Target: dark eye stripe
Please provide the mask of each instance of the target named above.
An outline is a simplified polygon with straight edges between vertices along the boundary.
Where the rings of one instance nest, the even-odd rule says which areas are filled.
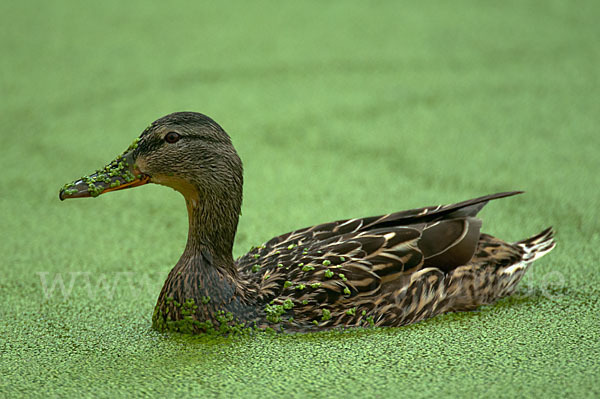
[[[162,146],[172,144],[167,141],[166,137],[170,133],[174,133],[179,135],[178,140],[198,140],[210,144],[220,144],[227,143],[223,140],[217,139],[213,137],[209,136],[188,136],[190,135],[182,136],[175,132],[169,132],[163,137],[158,136],[154,136],[142,135],[140,141],[136,150],[135,149],[136,154],[145,154],[150,153],[156,150]]]
[[[197,140],[201,141],[205,143],[217,144],[222,143],[226,143],[222,140],[220,140],[210,136],[185,136],[186,140]]]
[[[145,138],[138,143],[138,146],[135,151],[139,154],[145,153],[149,153],[159,148],[165,144],[162,138],[158,137],[154,137],[150,138]]]

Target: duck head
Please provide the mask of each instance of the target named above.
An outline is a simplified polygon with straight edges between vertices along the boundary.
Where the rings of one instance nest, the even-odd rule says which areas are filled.
[[[127,150],[103,168],[65,185],[60,191],[59,196],[61,200],[73,198],[96,197],[107,192],[140,186],[149,183],[161,184],[172,188],[182,193],[186,200],[190,222],[191,234],[204,241],[233,241],[241,208],[243,177],[242,163],[227,133],[212,119],[202,114],[193,112],[178,112],[160,118],[147,127]],[[224,250],[226,251],[230,244],[226,244]]]
[[[126,151],[103,168],[64,186],[60,191],[59,196],[61,200],[72,198],[95,197],[104,193],[138,186],[148,183],[154,183],[168,186],[180,192],[188,199],[200,198],[208,193],[230,193],[243,184],[241,161],[235,150],[227,133],[214,121],[203,114],[192,112],[178,112],[160,118],[147,127]]]

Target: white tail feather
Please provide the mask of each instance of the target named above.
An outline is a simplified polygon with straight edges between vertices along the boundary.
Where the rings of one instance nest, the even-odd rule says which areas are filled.
[[[554,234],[552,228],[548,228],[537,235],[527,239],[515,243],[524,250],[523,261],[526,263],[530,263],[540,258],[549,252],[555,247]]]
[[[527,239],[514,243],[517,245],[524,251],[524,253],[521,261],[506,268],[503,273],[508,274],[512,274],[516,271],[526,269],[531,263],[540,258],[549,252],[555,247],[556,243],[554,240],[554,233],[551,227],[536,235]]]

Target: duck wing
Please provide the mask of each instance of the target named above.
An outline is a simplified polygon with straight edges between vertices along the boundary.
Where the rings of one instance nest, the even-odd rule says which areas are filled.
[[[391,286],[402,284],[403,278],[425,267],[435,267],[446,272],[468,262],[474,254],[480,235],[481,221],[474,217],[489,200],[515,195],[520,192],[507,192],[485,196],[454,204],[414,209],[381,216],[336,221],[293,231],[274,238],[238,259],[237,264],[240,271],[259,285],[259,297],[263,300],[290,296],[300,301],[314,301],[322,303],[332,303],[345,297],[370,296],[385,288],[386,283]]]

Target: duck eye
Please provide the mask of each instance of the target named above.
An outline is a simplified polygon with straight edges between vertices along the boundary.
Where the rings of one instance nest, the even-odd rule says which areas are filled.
[[[178,133],[174,132],[170,132],[166,134],[164,138],[166,142],[171,144],[177,142],[180,138],[181,137]]]

